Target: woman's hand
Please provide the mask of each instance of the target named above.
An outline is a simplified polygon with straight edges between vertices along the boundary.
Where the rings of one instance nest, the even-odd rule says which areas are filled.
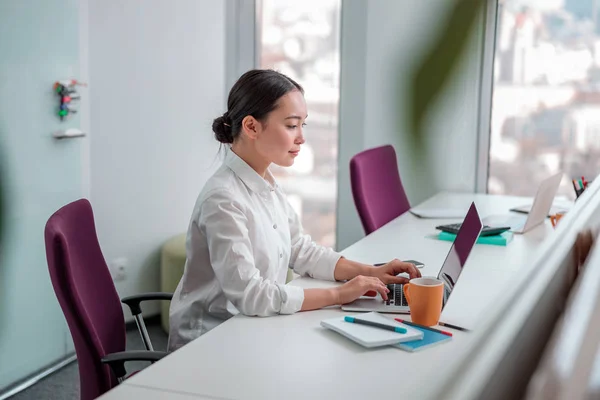
[[[352,279],[343,285],[335,288],[337,300],[336,301],[337,304],[347,304],[368,293],[374,296],[379,293],[385,301],[388,299],[387,294],[389,291],[384,283],[379,278],[360,275]]]
[[[409,279],[421,277],[420,271],[416,268],[414,264],[403,262],[395,259],[390,262],[379,267],[374,267],[371,271],[371,276],[378,278],[381,281],[386,284],[392,284],[390,283],[401,284],[408,283]],[[401,273],[407,273],[410,278],[401,277],[395,276]]]

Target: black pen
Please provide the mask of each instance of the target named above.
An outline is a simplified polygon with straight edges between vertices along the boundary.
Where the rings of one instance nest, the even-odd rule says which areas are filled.
[[[469,332],[470,330],[465,328],[454,325],[447,323],[439,321],[438,324],[438,325],[447,327],[453,329],[459,330],[460,331]]]

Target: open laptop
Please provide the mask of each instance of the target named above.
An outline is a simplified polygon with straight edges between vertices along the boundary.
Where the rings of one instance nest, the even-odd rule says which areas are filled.
[[[510,226],[512,232],[519,233],[524,233],[543,223],[549,213],[556,194],[558,190],[562,177],[562,172],[554,175],[544,180],[538,188],[534,201],[527,216],[521,215],[508,215],[492,216],[486,217],[483,221],[485,225],[494,226]]]
[[[443,307],[445,305],[450,295],[456,284],[469,255],[478,238],[483,226],[479,215],[474,203],[472,203],[440,270],[437,277],[445,283],[444,290]],[[351,311],[374,311],[388,313],[410,313],[409,307],[403,292],[403,284],[388,284],[387,286],[390,291],[388,294],[388,301],[384,301],[378,296],[374,298],[367,298],[363,297],[342,306],[342,310]]]

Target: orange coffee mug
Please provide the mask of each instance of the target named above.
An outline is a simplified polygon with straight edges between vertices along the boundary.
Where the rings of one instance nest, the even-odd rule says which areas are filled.
[[[426,326],[432,326],[437,325],[440,317],[443,303],[444,283],[438,279],[429,277],[411,279],[409,283],[403,285],[403,291],[409,305],[411,317],[412,321],[418,324]]]
[[[555,214],[550,216],[550,220],[552,224],[553,227],[557,227],[556,226],[558,222],[565,214],[565,212],[558,212]]]

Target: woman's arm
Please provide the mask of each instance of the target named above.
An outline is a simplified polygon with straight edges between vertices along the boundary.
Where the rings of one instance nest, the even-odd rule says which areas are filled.
[[[336,292],[336,288],[332,288],[328,289],[304,289],[304,300],[302,304],[301,311],[314,310],[333,305],[339,304],[338,298],[338,294]]]
[[[334,277],[336,281],[342,281],[349,280],[355,277],[360,275],[367,276],[372,276],[373,274],[374,267],[369,265],[349,260],[343,257],[337,261],[334,271]]]
[[[379,267],[376,267],[349,260],[341,257],[335,267],[334,274],[336,280],[348,280],[360,275],[377,278],[386,284],[394,283],[403,284],[414,278],[421,277],[420,271],[416,268],[414,264],[400,261],[396,259]],[[396,276],[403,273],[409,274],[409,278]]]
[[[317,244],[307,235],[303,233],[302,226],[297,215],[287,202],[287,210],[292,250],[290,265],[297,273],[319,279],[342,281],[349,280],[358,276],[376,277],[385,283],[406,283],[408,278],[395,276],[401,273],[407,273],[411,279],[422,276],[417,268],[412,264],[394,260],[382,266],[378,267],[346,259],[331,249]]]
[[[333,305],[339,305],[348,303],[364,295],[369,295],[373,296],[379,293],[384,300],[387,300],[387,283],[404,283],[409,280],[395,275],[404,272],[409,274],[410,278],[420,277],[421,275],[417,268],[412,264],[394,260],[380,267],[375,267],[349,260],[344,258],[340,258],[336,265],[334,272],[335,280],[350,280],[344,285],[328,289],[304,289],[304,298],[301,309],[303,311],[318,309]]]
[[[411,279],[422,276],[417,268],[412,264],[394,260],[380,267],[376,267],[346,259],[331,249],[314,243],[309,235],[304,234],[299,218],[288,202],[286,206],[287,210],[292,250],[290,261],[290,266],[297,273],[319,279],[342,281],[352,279],[359,276],[374,277],[386,284],[391,283],[406,283],[408,278],[395,276],[401,273],[407,273]],[[319,300],[314,300],[319,304],[325,304],[329,294],[318,294]]]
[[[383,282],[377,277],[357,276],[345,284],[335,288],[325,289],[304,289],[304,298],[301,309],[303,311],[318,309],[333,305],[339,305],[348,303],[364,295],[368,292],[379,293],[385,301],[387,298],[387,294],[389,291]]]

